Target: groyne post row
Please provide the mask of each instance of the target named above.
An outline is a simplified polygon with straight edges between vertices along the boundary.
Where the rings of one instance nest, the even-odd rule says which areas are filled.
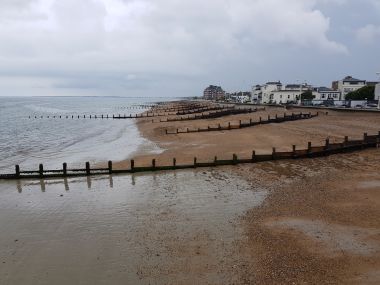
[[[227,126],[222,126],[220,123],[216,126],[210,126],[210,125],[206,128],[200,128],[192,129],[188,128],[182,129],[177,128],[175,131],[170,131],[167,129],[165,129],[165,134],[168,135],[182,134],[200,132],[224,131],[233,130],[250,127],[263,124],[278,123],[300,120],[310,119],[319,116],[319,112],[313,115],[310,113],[303,113],[287,115],[285,112],[283,115],[283,117],[281,117],[276,114],[275,117],[268,116],[267,120],[263,120],[261,116],[258,121],[255,122],[251,117],[248,122],[244,122],[240,119],[238,125],[233,125],[229,121]]]
[[[137,114],[131,115],[133,114],[125,115],[127,114],[120,115],[122,114],[114,115],[103,114],[99,115],[67,115],[39,116],[33,115],[35,116],[29,116],[29,119],[45,119],[43,118],[52,119],[83,119],[126,119],[147,118],[152,117],[167,116],[176,115],[176,113],[162,113],[164,114],[152,113],[149,112],[145,113]]]
[[[167,122],[182,121],[195,120],[208,119],[219,118],[224,116],[233,115],[244,114],[251,113],[259,111],[263,111],[266,109],[264,108],[260,109],[254,108],[256,109],[235,109],[225,110],[213,112],[206,113],[202,113],[198,115],[188,115],[187,117],[183,117],[181,116],[177,118],[167,118],[164,120],[160,119],[160,120],[156,122]]]
[[[194,157],[193,163],[181,165],[177,163],[177,159],[173,157],[173,164],[164,166],[157,165],[156,159],[153,159],[151,166],[136,166],[135,160],[130,160],[130,169],[114,169],[112,161],[108,161],[108,167],[104,168],[91,168],[89,162],[85,162],[85,168],[79,169],[68,169],[66,163],[63,163],[62,169],[52,170],[46,170],[42,164],[40,164],[38,170],[32,171],[22,171],[19,165],[15,165],[15,173],[9,174],[0,174],[0,179],[45,178],[53,178],[97,175],[130,173],[159,171],[205,167],[212,167],[226,165],[234,165],[248,163],[254,163],[277,160],[288,159],[310,158],[321,157],[334,154],[350,152],[361,150],[368,148],[380,148],[380,132],[376,135],[369,135],[366,133],[363,134],[363,138],[359,140],[351,140],[346,136],[342,142],[338,143],[333,143],[327,138],[324,145],[314,146],[309,141],[306,149],[297,149],[296,145],[292,145],[292,150],[288,152],[278,152],[275,147],[270,154],[257,154],[253,150],[250,158],[240,158],[235,154],[232,155],[232,159],[219,160],[216,156],[210,162],[199,162],[198,158]]]
[[[213,111],[218,110],[227,110],[236,108],[234,107],[227,107],[215,106],[213,107],[199,108],[187,110],[188,111],[179,111],[175,114],[178,115],[184,115],[197,113]]]
[[[175,107],[171,107],[165,106],[167,107],[152,108],[153,111],[160,112],[172,112],[185,111],[193,109],[202,108],[207,107],[212,105],[210,104],[200,104],[196,103],[198,104],[186,104],[176,105]]]

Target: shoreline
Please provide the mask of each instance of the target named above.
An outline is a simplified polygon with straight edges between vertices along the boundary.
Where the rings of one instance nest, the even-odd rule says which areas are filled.
[[[248,114],[232,115],[220,118],[192,121],[183,121],[152,123],[151,119],[138,119],[136,123],[141,136],[161,148],[164,152],[157,154],[147,154],[143,151],[136,151],[133,157],[115,163],[116,168],[124,169],[130,167],[130,159],[134,159],[137,164],[143,166],[150,166],[152,159],[156,159],[156,164],[171,165],[173,157],[180,163],[192,163],[195,156],[201,161],[212,161],[215,156],[221,159],[231,159],[234,153],[241,157],[250,157],[253,150],[258,154],[271,154],[273,146],[278,151],[291,151],[292,145],[296,145],[299,149],[307,147],[309,141],[314,145],[324,145],[326,138],[332,143],[341,143],[347,135],[351,139],[362,139],[364,131],[370,134],[377,134],[380,128],[380,117],[372,113],[359,113],[353,118],[351,113],[345,113],[330,111],[328,115],[322,114],[318,117],[303,121],[295,121],[278,124],[259,125],[249,128],[228,131],[166,135],[164,130],[189,127],[194,128],[205,128],[209,125],[226,124],[233,122],[237,123],[241,120],[246,121],[250,119],[257,121],[260,116],[265,117],[269,114],[270,116],[281,115],[285,112],[309,112],[310,109],[284,110],[268,107],[266,111],[259,111],[255,113]]]

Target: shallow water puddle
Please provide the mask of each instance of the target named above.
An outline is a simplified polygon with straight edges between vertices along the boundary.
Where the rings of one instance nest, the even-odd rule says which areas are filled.
[[[236,250],[244,232],[237,218],[247,210],[259,205],[265,198],[267,193],[261,189],[255,190],[245,180],[220,170],[209,171],[188,171],[160,174],[69,179],[55,180],[8,182],[0,182],[0,225],[2,230],[0,236],[0,284],[190,284],[203,283],[218,284],[226,282],[227,278],[236,278],[229,272],[245,258]]]

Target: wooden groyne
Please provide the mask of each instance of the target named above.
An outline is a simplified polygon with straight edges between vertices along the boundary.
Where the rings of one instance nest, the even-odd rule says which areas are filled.
[[[234,107],[229,107],[215,106],[213,107],[208,107],[192,109],[184,111],[179,111],[175,114],[178,115],[186,115],[190,114],[206,112],[220,110],[228,110],[236,108]]]
[[[146,113],[134,114],[116,114],[118,115],[112,114],[113,115],[106,114],[96,115],[98,114],[92,115],[87,114],[85,115],[53,115],[41,116],[33,115],[29,116],[29,119],[129,119],[144,118],[148,118],[164,116],[172,116],[177,114],[175,113],[158,113],[144,112]]]
[[[197,103],[187,102],[180,104],[178,103],[174,105],[174,104],[169,104],[158,107],[154,107],[153,106],[152,111],[159,112],[176,112],[185,111],[189,110],[202,108],[207,107],[209,107],[216,104],[204,103]],[[171,106],[169,105],[173,105],[174,106]]]
[[[113,169],[113,163],[109,160],[107,168],[91,168],[89,162],[85,162],[85,168],[72,169],[68,169],[66,163],[63,162],[62,169],[52,170],[46,170],[42,164],[40,164],[38,170],[33,171],[25,170],[21,170],[19,165],[15,165],[15,172],[11,174],[1,174],[0,179],[24,179],[36,178],[40,179],[47,178],[51,178],[83,176],[111,174],[163,171],[181,169],[186,169],[204,167],[213,167],[227,165],[234,165],[248,163],[255,163],[287,159],[296,159],[321,157],[329,155],[357,151],[369,148],[380,148],[380,132],[376,135],[368,135],[364,133],[363,138],[359,140],[351,140],[346,136],[342,142],[338,143],[330,143],[330,139],[326,139],[325,144],[321,146],[314,146],[309,142],[306,149],[297,149],[296,145],[292,145],[292,150],[288,152],[277,152],[274,147],[271,153],[259,155],[252,151],[252,155],[247,158],[240,158],[234,153],[232,158],[227,160],[219,160],[216,156],[209,161],[205,162],[201,162],[195,156],[192,164],[178,164],[175,157],[171,165],[158,165],[155,158],[152,161],[151,166],[144,167],[135,165],[135,160],[130,160],[130,169]]]
[[[258,121],[254,121],[251,117],[247,123],[239,119],[239,124],[234,125],[230,122],[226,125],[219,124],[216,126],[209,126],[206,128],[197,128],[193,129],[189,128],[180,129],[178,128],[174,131],[169,131],[167,128],[165,131],[166,135],[181,134],[200,132],[225,131],[234,130],[238,129],[251,127],[259,125],[275,123],[280,123],[299,120],[304,120],[313,118],[319,116],[319,111],[313,115],[310,113],[303,113],[287,115],[285,112],[282,117],[281,117],[276,114],[273,118],[269,114],[266,120],[260,117]]]
[[[231,115],[245,114],[259,111],[263,111],[266,109],[264,108],[260,109],[254,108],[255,109],[252,108],[248,109],[231,109],[219,111],[214,112],[202,113],[198,115],[197,114],[185,116],[181,116],[172,118],[167,118],[163,120],[161,118],[158,122],[166,122],[183,121],[194,120],[211,119],[218,118]]]

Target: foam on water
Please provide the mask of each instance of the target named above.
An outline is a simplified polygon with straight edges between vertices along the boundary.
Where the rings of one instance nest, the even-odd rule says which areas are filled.
[[[133,105],[146,103],[153,100],[124,98],[100,98],[96,97],[86,98],[82,97],[78,98],[59,97],[60,98],[0,98],[0,173],[14,171],[14,164],[20,164],[23,169],[36,169],[39,163],[43,163],[46,168],[60,168],[64,162],[75,167],[87,161],[93,162],[101,162],[109,160],[119,161],[127,158],[141,146],[155,153],[160,152],[158,147],[140,136],[138,129],[135,124],[134,120],[91,119],[65,119],[66,116],[88,115],[119,114],[120,110],[129,114],[135,114],[144,110],[130,109]],[[56,116],[63,115],[62,119],[45,118],[49,116]],[[34,116],[44,116],[44,119],[34,119]]]

